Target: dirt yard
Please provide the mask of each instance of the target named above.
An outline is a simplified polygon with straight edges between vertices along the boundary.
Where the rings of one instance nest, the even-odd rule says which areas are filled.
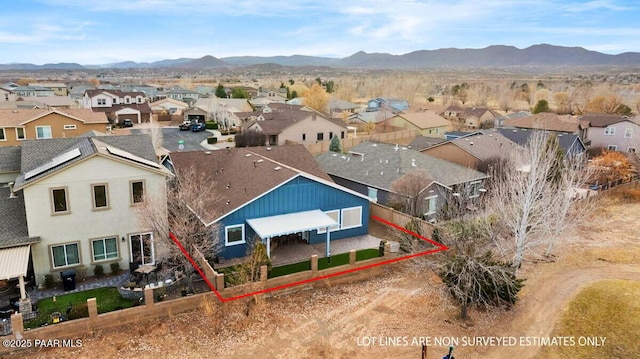
[[[609,278],[640,280],[640,240],[640,204],[609,206],[605,211],[557,248],[555,261],[526,262],[521,273],[527,280],[517,305],[511,310],[471,311],[472,321],[462,323],[457,319],[458,309],[441,295],[442,288],[437,277],[430,272],[416,271],[410,263],[400,263],[387,266],[382,276],[362,282],[332,286],[269,298],[257,302],[253,300],[235,301],[221,305],[214,300],[204,301],[200,311],[181,315],[167,314],[167,320],[123,327],[116,331],[87,333],[82,339],[82,347],[73,349],[49,349],[17,354],[12,357],[31,358],[73,358],[80,357],[103,358],[127,357],[152,358],[210,358],[421,358],[420,337],[465,338],[480,336],[550,336],[566,304],[585,286],[596,281]],[[540,347],[503,346],[456,346],[455,358],[537,358]],[[442,358],[447,352],[447,346],[429,347],[427,358]]]

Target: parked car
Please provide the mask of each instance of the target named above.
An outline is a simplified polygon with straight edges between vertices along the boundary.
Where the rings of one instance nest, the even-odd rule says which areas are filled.
[[[192,132],[196,132],[205,131],[206,129],[206,128],[205,124],[201,123],[193,123],[195,124],[191,125],[191,130]]]
[[[183,131],[186,130],[190,130],[192,125],[191,121],[183,121],[179,126],[179,130]]]
[[[133,127],[133,123],[132,120],[128,119],[124,119],[126,120],[123,120],[122,127]]]

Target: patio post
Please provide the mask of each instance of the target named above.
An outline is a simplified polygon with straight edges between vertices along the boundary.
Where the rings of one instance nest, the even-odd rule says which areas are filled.
[[[271,248],[270,243],[271,239],[272,238],[268,237],[267,236],[266,241],[267,255],[269,259],[271,258],[270,253],[270,246]]]
[[[330,255],[330,232],[329,227],[325,227],[326,233],[326,257],[329,257]]]
[[[26,293],[25,289],[24,276],[23,277],[22,275],[18,277],[19,279],[20,297],[22,300],[26,299]]]

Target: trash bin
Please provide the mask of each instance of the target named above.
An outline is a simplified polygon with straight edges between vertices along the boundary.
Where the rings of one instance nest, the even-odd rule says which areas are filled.
[[[379,248],[379,255],[380,257],[384,257],[384,250],[386,242],[387,241],[380,241]]]
[[[63,284],[64,291],[68,291],[77,289],[76,288],[76,283],[75,279],[76,275],[76,271],[72,269],[70,270],[62,271],[61,273],[61,277]]]

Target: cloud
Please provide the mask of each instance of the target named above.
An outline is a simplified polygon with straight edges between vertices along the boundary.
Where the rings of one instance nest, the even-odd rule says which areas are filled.
[[[579,2],[577,3],[566,5],[562,7],[566,12],[573,13],[580,13],[598,10],[624,11],[629,9],[629,7],[616,5],[613,1],[605,0],[595,0],[584,3]]]

